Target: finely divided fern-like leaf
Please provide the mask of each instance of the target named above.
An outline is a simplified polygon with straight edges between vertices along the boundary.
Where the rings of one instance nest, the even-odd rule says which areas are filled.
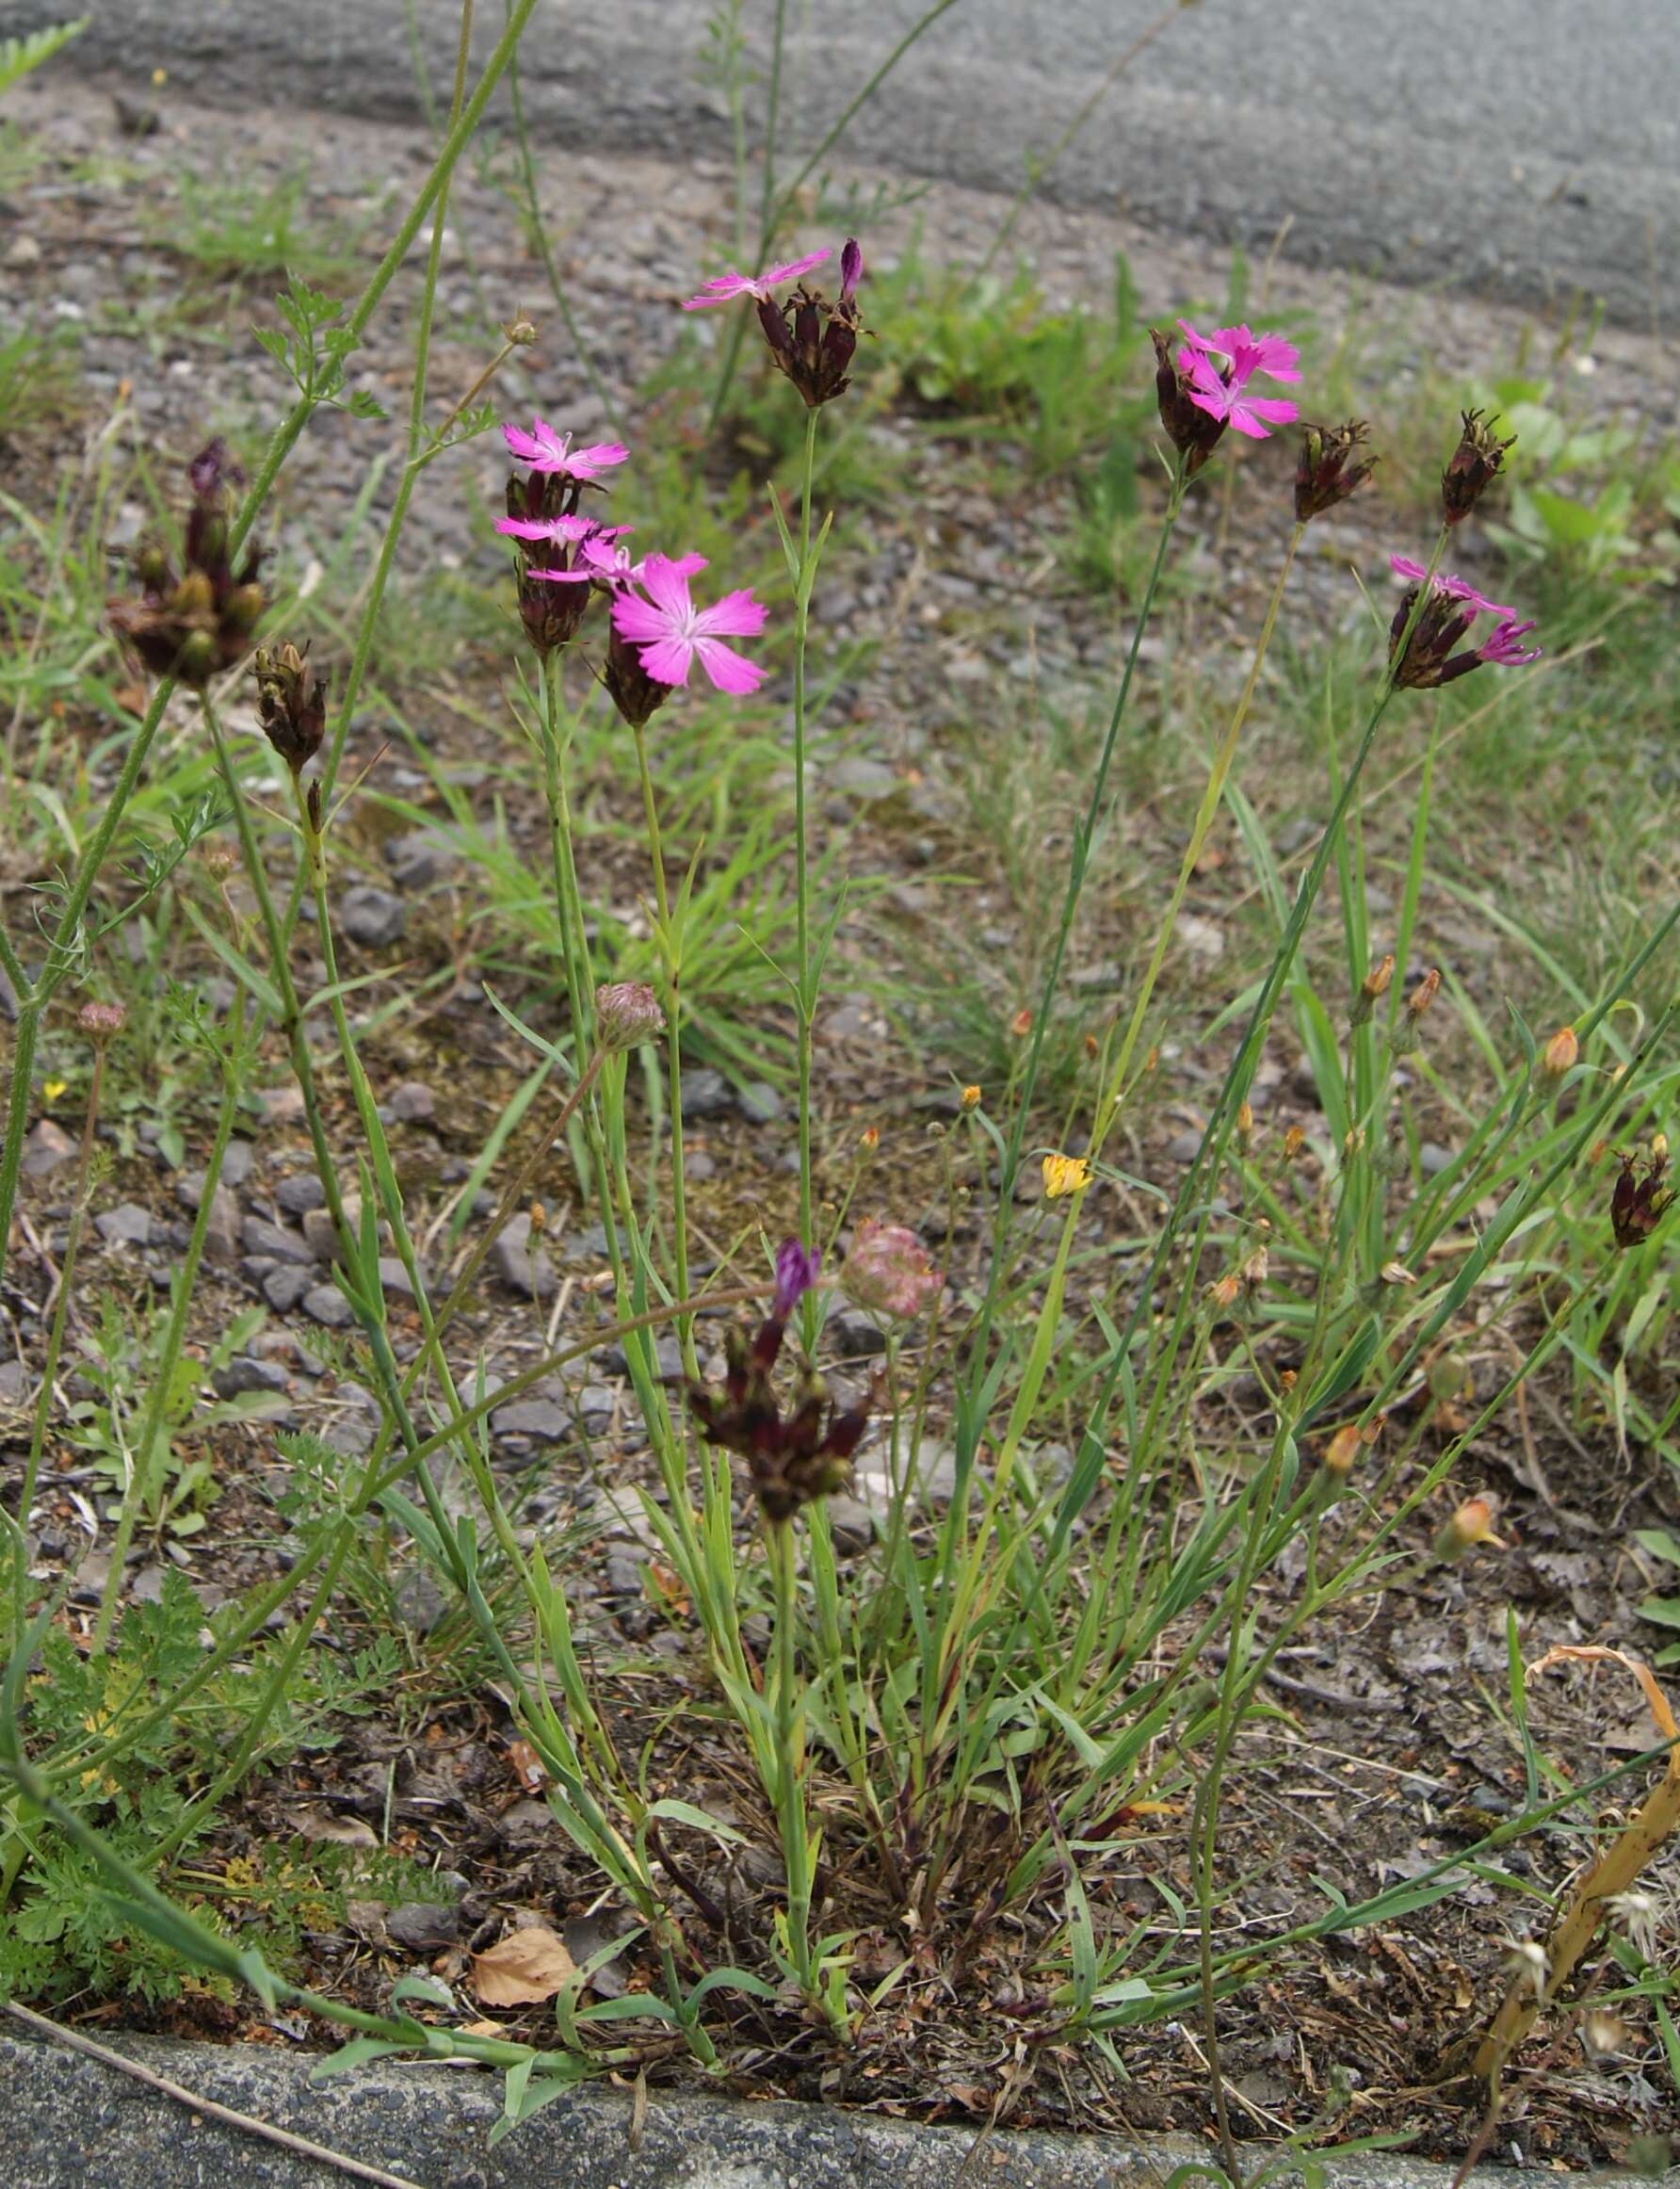
[[[0,94],[50,59],[86,27],[87,17],[61,24],[51,26],[26,36],[0,41]]]

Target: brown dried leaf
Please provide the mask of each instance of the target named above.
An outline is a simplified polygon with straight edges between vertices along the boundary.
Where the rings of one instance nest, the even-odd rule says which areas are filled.
[[[380,1844],[376,1834],[364,1821],[351,1816],[340,1817],[318,1806],[306,1804],[292,1813],[289,1821],[299,1837],[309,1841],[321,1841],[372,1849]]]
[[[474,1957],[473,1986],[482,2004],[504,2006],[538,2003],[552,1998],[575,1971],[575,1965],[561,1938],[544,1926],[537,1925],[512,1932],[493,1948]]]

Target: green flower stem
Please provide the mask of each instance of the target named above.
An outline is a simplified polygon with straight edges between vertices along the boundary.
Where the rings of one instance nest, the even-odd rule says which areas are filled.
[[[88,1208],[92,1157],[105,1072],[105,1043],[102,1040],[95,1045],[92,1073],[77,1160],[68,1230],[40,1382],[35,1402],[30,1442],[16,1514],[15,1579],[13,1612],[14,1648],[22,1646],[28,1590],[27,1528],[55,1397],[57,1377],[71,1305],[77,1258]],[[125,1490],[132,1493],[135,1466]]]
[[[218,719],[206,694],[203,707],[241,845],[247,878],[256,899],[270,959],[270,973],[281,1005],[280,1017],[300,1094],[315,1162],[345,1270],[360,1270],[363,1259],[357,1231],[349,1221],[325,1127],[302,1011],[287,952],[287,940],[254,835],[247,803]],[[440,1540],[448,1553],[456,1543],[455,1532],[428,1467],[415,1459],[421,1439],[412,1419],[379,1304],[367,1302],[359,1284],[352,1305],[368,1345],[374,1373],[385,1408],[405,1453],[401,1474],[413,1473]],[[500,1636],[493,1636],[499,1664],[526,1717],[536,1721],[526,1678]],[[465,1591],[470,1577],[457,1565],[453,1576]],[[373,1484],[375,1454],[370,1453],[365,1481]],[[358,1509],[363,1509],[373,1491],[367,1487]]]
[[[800,489],[800,575],[795,592],[795,648],[793,703],[797,916],[800,1206],[800,1237],[807,1250],[815,1245],[812,1145],[812,1094],[813,1025],[816,998],[811,987],[810,905],[806,807],[806,673],[810,594],[816,573],[810,568],[812,498],[817,413],[815,407],[807,411]]]
[[[1212,1110],[1197,1153],[1181,1184],[1146,1272],[1139,1282],[1133,1306],[1110,1351],[1107,1370],[1093,1399],[1070,1491],[1079,1484],[1087,1498],[1095,1485],[1094,1468],[1101,1466],[1104,1424],[1124,1365],[1191,1208],[1204,1208],[1198,1238],[1204,1237],[1208,1222],[1206,1182],[1221,1165],[1237,1108],[1245,1095],[1279,999],[1292,969],[1305,928],[1381,723],[1396,689],[1395,671],[1421,614],[1448,537],[1444,526],[1400,642],[1392,647],[1356,754],[1301,883],[1283,935]],[[1058,1549],[1079,1507],[1065,1498],[1057,1524]]]
[[[0,1157],[0,1275],[4,1271],[32,1093],[32,1072],[41,1013],[74,963],[74,939],[92,887],[122,820],[175,684],[167,677],[158,682],[98,825],[78,865],[49,946],[45,968],[28,997],[22,996],[12,1060],[13,1082]],[[344,323],[347,332],[360,340],[477,123],[536,7],[538,0],[516,0],[505,30],[396,235]],[[319,397],[312,391],[302,393],[275,429],[260,466],[230,530],[229,556],[236,559],[285,462],[317,406]],[[366,624],[360,651],[363,669],[371,639],[371,624]],[[339,731],[348,724],[347,707]]]
[[[214,1197],[236,1121],[244,1087],[247,1000],[242,990],[235,998],[232,1037],[227,1050],[218,1050],[224,1083],[213,1142],[205,1165],[203,1186],[185,1255],[172,1278],[170,1311],[160,1354],[153,1364],[147,1407],[121,1507],[107,1574],[92,1633],[92,1647],[103,1648],[111,1631],[121,1590],[123,1568],[137,1521],[163,1479],[169,1446],[164,1416],[186,1336],[198,1274],[206,1247]]]
[[[797,1586],[796,1556],[791,1519],[766,1522],[765,1535],[774,1589],[774,1676],[771,1707],[776,1771],[776,1805],[786,1882],[786,1916],[789,1956],[798,1982],[808,2002],[818,2003],[809,1936],[813,1879],[803,1788],[803,1748],[796,1652]]]
[[[1107,783],[1146,628],[1188,483],[1182,457],[1176,464],[1153,565],[1139,606],[1136,625],[1083,819],[1074,838],[1063,904],[1014,1101],[1014,1115],[1000,1162],[997,1208],[986,1289],[975,1323],[966,1364],[959,1377],[955,1426],[956,1481],[945,1527],[941,1561],[949,1560],[964,1508],[966,1484],[984,1423],[983,1398],[992,1329],[1009,1265],[1007,1249],[1013,1220],[1013,1197],[1050,1014],[1087,872],[1090,849],[1103,813]]]
[[[1188,887],[1220,805],[1241,732],[1246,722],[1277,621],[1292,567],[1305,530],[1305,522],[1298,522],[1292,529],[1284,560],[1267,607],[1250,669],[1228,728],[1216,754],[1171,896],[1102,1099],[1097,1106],[1089,1154],[1093,1161],[1099,1155],[1127,1090],[1131,1063]]]
[[[958,0],[936,0],[901,38],[845,107],[786,185],[765,202],[752,271],[759,270],[783,222],[807,181],[817,172],[854,119],[913,47]],[[715,433],[724,413],[746,327],[745,312],[730,313],[730,324],[717,386],[707,421],[707,435]],[[767,158],[766,180],[770,181],[770,161]]]
[[[682,999],[681,941],[671,923],[656,799],[648,757],[645,727],[637,725],[634,732],[667,978],[666,1007],[671,1143],[671,1204],[675,1281],[678,1295],[687,1297],[690,1284],[689,1272],[680,1025]],[[686,1372],[695,1381],[700,1377],[691,1319],[684,1317],[676,1325]]]
[[[509,67],[509,105],[520,164],[521,179],[528,214],[528,231],[541,259],[553,299],[575,357],[614,433],[622,432],[620,413],[611,391],[590,352],[567,295],[541,212],[534,161],[525,119],[519,69],[515,56]]]

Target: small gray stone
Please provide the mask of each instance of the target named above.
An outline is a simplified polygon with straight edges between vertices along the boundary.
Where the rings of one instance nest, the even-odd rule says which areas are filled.
[[[577,1411],[580,1423],[589,1433],[597,1433],[607,1426],[618,1408],[619,1393],[610,1386],[595,1384],[585,1385],[577,1399]]]
[[[641,1596],[646,1555],[638,1555],[626,1550],[614,1550],[606,1557],[605,1578],[606,1589],[613,1594],[636,1597]]]
[[[148,1563],[137,1569],[127,1581],[126,1594],[129,1600],[136,1603],[155,1604],[161,1600],[166,1568],[154,1563]]]
[[[276,1202],[287,1215],[299,1219],[325,1205],[325,1192],[319,1178],[313,1172],[299,1172],[280,1180],[274,1189]]]
[[[226,1185],[218,1185],[212,1196],[205,1232],[205,1255],[212,1263],[223,1266],[232,1264],[237,1257],[240,1246],[241,1214],[238,1202],[234,1192]]]
[[[215,1372],[212,1379],[214,1389],[224,1399],[252,1392],[284,1392],[288,1381],[283,1367],[277,1361],[240,1354]]]
[[[392,839],[383,846],[385,859],[395,881],[405,890],[415,891],[429,887],[444,878],[454,863],[453,856],[446,846],[428,832],[412,832]]]
[[[1425,1141],[1419,1148],[1419,1163],[1424,1176],[1432,1177],[1438,1176],[1450,1166],[1455,1159],[1451,1151],[1431,1141]]]
[[[737,1104],[741,1114],[751,1122],[757,1124],[769,1124],[779,1119],[784,1112],[784,1104],[779,1092],[767,1081],[749,1081],[738,1090]]]
[[[844,1309],[829,1317],[824,1332],[832,1341],[836,1352],[841,1358],[863,1358],[884,1354],[887,1347],[885,1335],[870,1316],[853,1310]]]
[[[153,1221],[150,1211],[137,1204],[124,1203],[115,1208],[101,1212],[95,1219],[96,1229],[106,1243],[142,1246],[150,1242],[153,1232]]]
[[[262,1280],[262,1290],[269,1305],[282,1312],[293,1308],[315,1287],[312,1270],[291,1264],[283,1264],[271,1270]]]
[[[235,1139],[230,1141],[224,1154],[220,1176],[222,1183],[234,1188],[244,1184],[250,1176],[254,1159],[254,1152],[250,1142]]]
[[[423,1565],[411,1564],[402,1570],[393,1593],[395,1607],[406,1626],[412,1631],[423,1635],[431,1631],[448,1610],[447,1599],[429,1569]]]
[[[305,1266],[315,1258],[309,1242],[304,1237],[289,1228],[249,1214],[244,1220],[241,1230],[243,1245],[247,1254],[266,1256],[279,1261]]]
[[[528,1214],[523,1212],[512,1219],[494,1241],[487,1257],[490,1266],[506,1287],[526,1297],[540,1299],[551,1297],[557,1289],[554,1267],[545,1250],[540,1246],[533,1257],[529,1247],[530,1224]]]
[[[386,1920],[386,1932],[395,1942],[413,1952],[434,1952],[454,1943],[459,1933],[460,1912],[456,1906],[408,1902],[392,1910]]]
[[[882,761],[857,754],[843,759],[826,770],[823,780],[825,789],[869,803],[879,802],[893,797],[902,786],[895,770]]]
[[[841,1493],[830,1496],[825,1501],[825,1509],[835,1545],[843,1552],[857,1554],[868,1549],[876,1534],[875,1516],[869,1507],[854,1497]]]
[[[380,1257],[378,1265],[382,1287],[386,1295],[412,1300],[416,1296],[414,1284],[404,1262],[396,1256]]]
[[[435,1096],[432,1089],[423,1082],[410,1081],[397,1086],[390,1096],[389,1106],[394,1118],[402,1123],[425,1122],[431,1119],[435,1112]]]
[[[735,1106],[733,1094],[722,1073],[714,1069],[703,1068],[683,1074],[683,1107],[685,1118],[700,1120],[729,1114]]]
[[[657,1374],[664,1379],[679,1379],[684,1373],[680,1343],[674,1336],[663,1335],[653,1340]],[[598,1357],[602,1365],[611,1373],[628,1374],[629,1363],[622,1343],[615,1342],[602,1351]]]
[[[1187,1164],[1194,1160],[1201,1147],[1203,1136],[1201,1132],[1193,1129],[1188,1129],[1176,1135],[1168,1143],[1165,1152],[1170,1160]]]
[[[50,1119],[41,1119],[26,1137],[21,1168],[23,1175],[31,1178],[46,1176],[74,1156],[75,1144],[71,1136]]]
[[[552,1400],[526,1397],[496,1409],[491,1416],[492,1430],[497,1437],[528,1437],[547,1441],[557,1440],[565,1435],[571,1423],[567,1410]]]
[[[304,1311],[315,1321],[327,1327],[339,1328],[347,1326],[353,1319],[353,1310],[342,1292],[332,1284],[317,1284],[306,1290],[302,1296]]]
[[[343,894],[337,913],[343,932],[351,941],[363,948],[374,949],[387,947],[400,938],[406,926],[408,908],[403,898],[369,885],[356,885]]]

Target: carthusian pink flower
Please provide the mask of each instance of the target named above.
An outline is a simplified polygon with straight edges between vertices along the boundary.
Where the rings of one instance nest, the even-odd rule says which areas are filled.
[[[806,1249],[797,1238],[788,1237],[778,1248],[775,1259],[776,1279],[771,1316],[785,1322],[800,1299],[816,1284],[820,1272],[820,1257],[816,1249]]]
[[[944,1273],[931,1265],[921,1240],[908,1228],[865,1218],[859,1226],[842,1270],[841,1284],[850,1301],[871,1314],[911,1320],[931,1307],[945,1287]]]
[[[1206,336],[1200,334],[1182,317],[1177,323],[1187,338],[1187,347],[1178,353],[1181,369],[1189,372],[1194,353],[1227,361],[1233,381],[1241,385],[1257,371],[1280,381],[1296,381],[1300,379],[1298,349],[1281,335],[1264,331],[1257,334],[1244,323],[1216,330]]]
[[[1513,609],[1493,602],[1466,581],[1451,574],[1438,573],[1430,580],[1428,596],[1408,639],[1407,626],[1428,572],[1412,559],[1391,555],[1391,568],[1409,584],[1391,624],[1390,651],[1396,683],[1403,688],[1436,689],[1483,665],[1522,666],[1540,657],[1542,649],[1523,647],[1521,641],[1536,625],[1517,621]],[[1456,651],[1483,613],[1494,619],[1494,628],[1478,648]]]
[[[765,670],[721,641],[724,636],[757,636],[764,628],[767,611],[747,589],[732,592],[710,608],[699,608],[692,601],[686,564],[654,553],[642,564],[641,593],[626,589],[619,591],[611,606],[614,634],[638,650],[642,672],[655,682],[672,686],[687,685],[690,668],[696,659],[716,689],[734,693],[752,692],[765,679]]]
[[[574,451],[571,449],[572,434],[559,434],[541,417],[533,417],[531,432],[506,423],[502,431],[512,457],[530,465],[534,472],[552,474],[584,482],[594,482],[600,471],[625,462],[629,451],[620,443],[596,444]]]
[[[821,250],[791,262],[767,268],[756,277],[748,277],[731,269],[708,280],[699,293],[684,301],[683,309],[693,310],[731,301],[741,296],[750,296],[760,301],[767,300],[771,289],[779,284],[803,274],[825,261],[831,252]]]
[[[1281,381],[1300,381],[1298,349],[1280,335],[1263,332],[1257,334],[1245,324],[1218,329],[1203,337],[1182,318],[1178,323],[1187,338],[1176,360],[1190,403],[1249,437],[1267,438],[1267,425],[1291,422],[1298,414],[1292,402],[1247,394],[1248,383],[1257,372]]]

